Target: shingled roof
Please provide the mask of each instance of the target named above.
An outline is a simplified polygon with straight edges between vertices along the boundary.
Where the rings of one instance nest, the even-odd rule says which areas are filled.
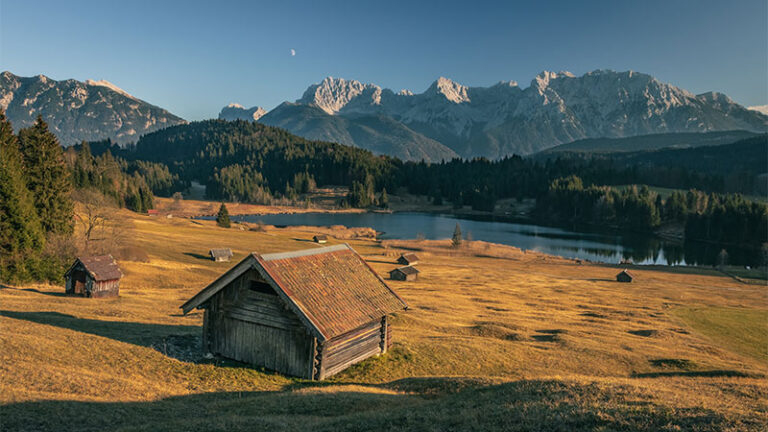
[[[419,270],[414,267],[410,266],[402,266],[391,271],[394,272],[398,271],[404,274],[409,275],[418,274]]]
[[[111,255],[102,255],[100,256],[96,256],[78,257],[65,275],[69,274],[78,262],[82,263],[86,270],[96,282],[121,279],[123,275],[114,259]]]
[[[253,253],[181,306],[185,314],[204,303],[238,276],[254,267],[319,339],[326,340],[350,331],[390,313],[406,309],[407,305],[348,244],[282,253],[260,255]]]
[[[229,248],[213,248],[209,250],[209,254],[212,258],[221,257],[230,258],[234,255],[233,254],[232,250]]]

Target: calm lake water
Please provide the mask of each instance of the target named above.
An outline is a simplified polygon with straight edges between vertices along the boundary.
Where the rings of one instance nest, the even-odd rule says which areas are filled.
[[[613,233],[578,231],[529,224],[460,218],[454,216],[422,213],[359,213],[355,214],[305,213],[301,214],[252,215],[232,217],[233,219],[249,222],[262,222],[269,225],[288,226],[303,225],[320,226],[343,225],[349,227],[370,227],[382,233],[380,239],[413,239],[420,235],[427,239],[446,239],[452,236],[455,225],[459,223],[464,234],[470,233],[473,239],[509,245],[526,250],[531,250],[559,256],[611,263],[617,263],[624,259],[630,259],[637,264],[682,265],[713,265],[721,249],[725,248],[729,254],[729,263],[735,265],[758,265],[759,252],[745,248],[720,246],[696,242],[681,243],[662,240],[653,236],[637,234],[619,235]]]

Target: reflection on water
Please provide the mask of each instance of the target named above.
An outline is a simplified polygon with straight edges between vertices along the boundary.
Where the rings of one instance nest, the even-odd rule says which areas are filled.
[[[523,249],[567,257],[614,263],[629,259],[638,264],[691,265],[713,265],[720,250],[724,248],[729,252],[729,264],[759,266],[760,254],[750,248],[724,246],[695,242],[677,243],[663,240],[651,235],[602,233],[570,230],[527,224],[503,222],[490,220],[458,219],[454,216],[419,213],[361,213],[355,214],[305,213],[301,214],[254,215],[236,217],[232,219],[276,225],[314,225],[319,226],[342,225],[349,227],[371,227],[382,233],[381,239],[410,239],[422,235],[428,239],[446,239],[451,237],[457,220],[461,225],[463,233],[471,233],[473,239],[510,245]]]

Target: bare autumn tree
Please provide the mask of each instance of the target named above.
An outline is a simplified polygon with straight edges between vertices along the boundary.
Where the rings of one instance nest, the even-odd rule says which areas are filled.
[[[82,241],[82,251],[88,253],[115,253],[123,243],[127,235],[126,222],[112,202],[99,192],[91,189],[81,189],[73,192],[73,197],[78,203],[78,210],[75,214],[76,220],[81,229]]]

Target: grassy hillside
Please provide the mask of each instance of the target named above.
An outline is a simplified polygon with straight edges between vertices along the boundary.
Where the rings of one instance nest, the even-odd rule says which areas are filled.
[[[177,307],[233,264],[211,262],[203,256],[211,246],[231,246],[238,260],[253,250],[263,253],[309,248],[314,230],[268,228],[264,231],[219,228],[208,222],[140,216],[128,213],[131,244],[148,252],[150,262],[119,262],[125,274],[119,298],[98,300],[63,296],[62,286],[35,285],[0,288],[0,428],[4,430],[292,430],[310,426],[318,430],[762,430],[768,426],[765,347],[768,342],[764,321],[768,307],[764,286],[743,284],[712,271],[689,269],[634,269],[636,283],[614,283],[615,267],[592,265],[480,242],[455,251],[444,241],[398,241],[348,240],[381,275],[392,269],[399,252],[416,249],[422,257],[420,281],[391,283],[412,307],[393,318],[395,346],[389,353],[356,365],[327,382],[306,382],[222,359],[203,359],[200,350],[201,312],[183,316]],[[728,311],[714,318],[710,310]]]

